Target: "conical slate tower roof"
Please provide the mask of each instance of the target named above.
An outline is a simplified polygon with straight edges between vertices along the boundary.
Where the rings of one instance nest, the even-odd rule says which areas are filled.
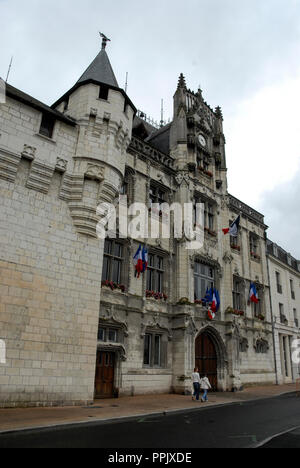
[[[89,80],[93,80],[111,86],[119,88],[119,86],[115,76],[107,54],[104,47],[97,56],[78,81],[77,83],[81,83]]]
[[[51,107],[52,109],[56,109],[62,102],[66,102],[70,95],[76,91],[80,87],[86,84],[90,83],[99,84],[103,84],[110,88],[116,90],[122,94],[125,98],[126,106],[128,103],[136,114],[136,108],[129,98],[124,90],[119,87],[117,80],[114,73],[107,54],[105,49],[108,41],[110,41],[105,35],[101,33],[102,41],[102,49],[95,59],[72,88],[54,103]]]

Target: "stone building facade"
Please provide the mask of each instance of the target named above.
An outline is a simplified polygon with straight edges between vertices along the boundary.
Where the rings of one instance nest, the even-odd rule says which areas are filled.
[[[157,128],[149,123],[118,84],[107,56],[104,42],[101,52],[72,89],[50,107],[7,84],[6,102],[0,106],[0,191],[1,195],[0,242],[0,337],[6,348],[6,363],[0,365],[0,406],[26,405],[82,404],[103,397],[167,392],[190,393],[190,376],[195,364],[210,377],[214,388],[220,390],[240,390],[244,385],[275,382],[275,369],[269,284],[266,254],[266,227],[263,216],[228,193],[223,117],[220,107],[214,110],[204,101],[201,90],[190,92],[181,74],[174,97],[174,114],[172,122]],[[187,237],[177,238],[119,238],[102,241],[97,236],[97,207],[101,202],[118,203],[119,194],[127,195],[128,206],[135,202],[146,204],[149,218],[155,214],[155,203],[205,204],[204,247],[195,251],[187,249]],[[201,302],[207,288],[213,286],[220,292],[221,307],[214,320],[209,320],[207,308]],[[134,271],[133,258],[140,244],[147,247],[149,255],[149,270],[137,278]],[[238,239],[227,237],[221,231],[240,214],[241,227]],[[256,283],[260,298],[258,307],[248,302],[250,282]],[[159,209],[156,215],[158,225],[163,223]]]
[[[271,299],[271,303],[274,321],[274,337],[276,361],[276,367],[277,381],[279,384],[295,382],[300,376],[300,368],[297,362],[293,362],[292,356],[297,350],[298,345],[295,341],[300,340],[300,330],[299,326],[300,322],[300,263],[283,249],[274,243],[268,240],[267,243],[267,257],[270,279]]]

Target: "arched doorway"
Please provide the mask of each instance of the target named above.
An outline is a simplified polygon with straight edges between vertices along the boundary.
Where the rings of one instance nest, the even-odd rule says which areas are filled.
[[[214,344],[213,340],[209,333],[205,332],[201,333],[196,340],[195,349],[195,363],[199,370],[200,376],[206,374],[212,386],[213,391],[218,391],[218,358],[216,348]]]

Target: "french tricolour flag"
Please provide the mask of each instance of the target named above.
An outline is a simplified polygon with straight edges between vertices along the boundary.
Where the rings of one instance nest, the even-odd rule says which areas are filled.
[[[135,255],[133,260],[134,262],[135,270],[136,270],[135,274],[139,279],[140,277],[140,275],[143,271],[143,255],[142,246],[140,245]]]
[[[223,229],[224,236],[225,235],[229,233],[232,237],[238,237],[239,228],[240,224],[240,214],[237,218],[230,227],[230,228]]]
[[[220,301],[219,292],[215,289],[214,288],[212,295],[212,303],[211,307],[208,312],[208,316],[210,320],[213,320],[215,317],[220,307]]]
[[[249,297],[250,301],[255,303],[258,304],[259,302],[258,294],[254,283],[251,283],[250,288],[250,292]]]
[[[142,270],[143,274],[146,270],[147,272],[148,266],[148,251],[146,247],[144,247],[142,253],[142,262],[143,266]]]

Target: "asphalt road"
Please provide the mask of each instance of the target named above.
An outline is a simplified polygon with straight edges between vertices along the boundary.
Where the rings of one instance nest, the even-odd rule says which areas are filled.
[[[178,414],[147,417],[137,420],[110,423],[92,422],[88,424],[84,424],[0,434],[0,448],[81,448],[134,449],[145,448],[155,449],[230,448],[240,448],[253,447],[273,436],[300,426],[300,400],[294,393],[275,398],[251,402],[246,402],[212,408],[202,409],[203,405],[195,402],[195,409],[199,405],[201,409],[197,409]],[[278,447],[288,439],[289,445],[300,446],[300,431],[289,435],[283,436],[268,443],[266,447],[274,444]]]

